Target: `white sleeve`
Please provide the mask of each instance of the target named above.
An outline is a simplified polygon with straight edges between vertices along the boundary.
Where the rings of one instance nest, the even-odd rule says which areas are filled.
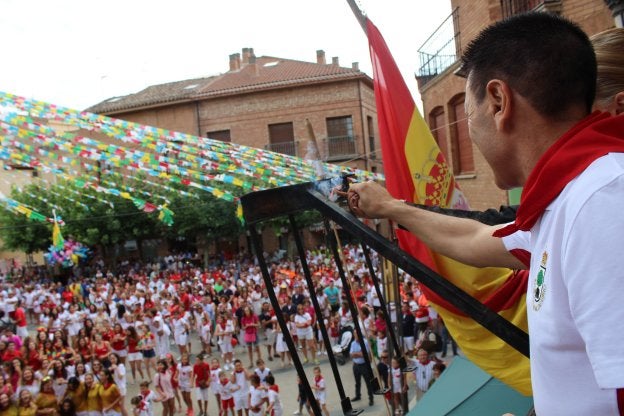
[[[590,196],[582,206],[564,234],[562,242],[562,272],[564,283],[567,288],[571,315],[585,343],[585,347],[598,384],[602,389],[619,388],[624,387],[624,355],[621,350],[624,343],[624,304],[621,299],[624,288],[624,265],[622,251],[624,244],[624,216],[622,212],[622,196],[624,188],[624,177],[620,176]]]
[[[510,251],[517,249],[525,250],[530,252],[530,241],[531,235],[530,231],[523,231],[519,230],[509,235],[502,237],[502,241],[506,249]]]

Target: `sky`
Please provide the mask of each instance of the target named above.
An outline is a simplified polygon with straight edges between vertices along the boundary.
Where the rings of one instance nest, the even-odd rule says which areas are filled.
[[[79,0],[0,0],[0,33],[2,60],[0,67],[0,91],[11,93],[81,110],[109,98],[137,92],[150,85],[224,73],[229,70],[229,56],[245,47],[253,48],[256,56],[270,56],[316,62],[316,50],[323,49],[329,63],[334,56],[339,57],[341,66],[350,67],[352,62],[359,62],[361,70],[372,76],[367,39],[345,0],[175,0],[109,0],[102,2]],[[382,33],[416,101],[420,105],[414,73],[418,70],[418,49],[451,12],[450,0],[359,0],[359,5]]]

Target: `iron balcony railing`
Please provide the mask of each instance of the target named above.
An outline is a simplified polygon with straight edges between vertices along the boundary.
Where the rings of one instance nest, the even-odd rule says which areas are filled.
[[[518,14],[534,10],[552,12],[557,13],[561,11],[561,0],[501,0],[501,9],[503,18],[507,18],[512,16]]]
[[[461,54],[460,30],[459,25],[459,9],[457,6],[453,11],[424,43],[418,50],[420,66],[418,70],[417,75],[421,87],[456,62]]]
[[[268,150],[287,155],[298,156],[298,141],[292,141],[288,142],[269,143],[264,146],[265,150]]]
[[[357,157],[356,144],[356,140],[354,136],[338,136],[334,137],[330,137],[323,139],[325,160],[329,161],[342,160]]]

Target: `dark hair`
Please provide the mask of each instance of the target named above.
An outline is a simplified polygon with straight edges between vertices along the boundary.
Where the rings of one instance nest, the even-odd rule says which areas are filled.
[[[496,78],[503,80],[514,90],[529,101],[532,107],[546,117],[553,119],[560,119],[565,117],[571,108],[582,106],[589,114],[595,97],[597,70],[596,58],[589,38],[577,25],[564,18],[552,14],[540,12],[530,12],[511,17],[493,24],[479,33],[466,49],[462,58],[461,74],[470,77],[470,87],[479,103],[485,96],[485,87],[490,80]]]
[[[75,404],[73,400],[69,398],[65,398],[61,403],[59,407],[59,415],[62,416],[72,416],[76,415],[76,408]],[[65,409],[65,408],[65,404],[67,404],[69,408]]]
[[[433,365],[432,370],[437,370],[441,373],[446,369],[446,365],[443,363],[440,362]]]

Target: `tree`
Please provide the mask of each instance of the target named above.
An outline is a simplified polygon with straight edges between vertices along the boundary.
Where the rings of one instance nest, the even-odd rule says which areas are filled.
[[[35,221],[20,213],[7,210],[0,210],[0,237],[2,238],[4,248],[16,251],[22,251],[29,255],[36,252],[46,250],[51,243],[52,225],[44,221]],[[33,197],[29,194],[36,190],[36,186],[32,185],[28,185],[23,192],[14,187],[11,192],[10,197],[39,213],[46,215],[50,215],[51,213],[49,208],[44,201]]]

